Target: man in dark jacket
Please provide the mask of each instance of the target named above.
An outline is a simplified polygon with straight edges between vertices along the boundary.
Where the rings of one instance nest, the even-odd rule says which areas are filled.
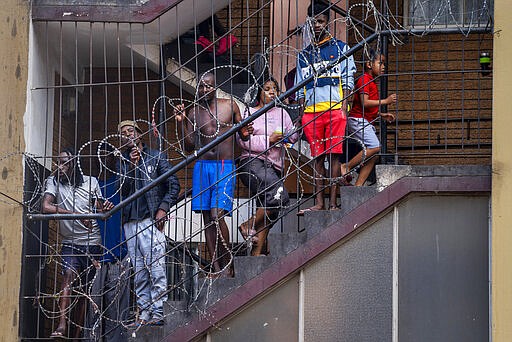
[[[137,199],[128,204],[123,210],[123,225],[127,241],[128,251],[135,272],[134,283],[139,314],[133,325],[137,327],[141,325],[163,325],[163,303],[166,299],[167,282],[165,270],[165,235],[163,231],[169,209],[176,204],[180,188],[178,180],[173,174],[167,180],[156,186]],[[121,177],[121,196],[125,198],[151,183],[154,179],[168,171],[171,167],[164,152],[151,149],[142,142],[140,137],[141,131],[136,121],[124,120],[118,126],[118,130],[122,137],[123,158],[119,166]]]

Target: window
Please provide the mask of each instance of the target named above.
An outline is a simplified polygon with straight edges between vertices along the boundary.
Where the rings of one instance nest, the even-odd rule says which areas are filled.
[[[451,27],[455,26],[466,27],[482,27],[486,26],[493,13],[493,4],[494,0],[405,0],[404,13],[409,13],[405,17],[404,21],[405,25],[413,28],[436,27]]]

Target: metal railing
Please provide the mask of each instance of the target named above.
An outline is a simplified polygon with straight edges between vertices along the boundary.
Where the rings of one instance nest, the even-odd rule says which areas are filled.
[[[99,171],[91,164],[105,156],[95,152],[100,144],[109,145],[117,152],[121,152],[120,137],[116,132],[118,122],[125,119],[142,119],[147,127],[142,135],[149,145],[166,152],[174,165],[132,194],[124,198],[109,212],[83,214],[41,214],[36,203],[27,204],[26,233],[30,232],[24,255],[25,260],[32,260],[25,270],[22,302],[33,302],[39,324],[34,328],[22,323],[20,333],[22,339],[44,339],[57,327],[51,321],[62,313],[56,300],[62,297],[58,275],[60,238],[55,228],[49,229],[49,220],[109,219],[174,175],[178,176],[184,190],[176,206],[170,211],[164,232],[167,237],[167,249],[161,258],[167,260],[169,285],[156,299],[167,297],[188,302],[186,307],[201,307],[203,298],[199,296],[202,287],[216,285],[212,279],[217,273],[205,246],[204,223],[191,209],[190,166],[239,132],[241,128],[263,116],[273,107],[297,108],[287,102],[288,98],[337,66],[347,58],[363,51],[363,57],[355,59],[365,65],[367,47],[387,37],[418,40],[427,32],[431,35],[482,35],[490,32],[490,27],[428,29],[379,29],[352,46],[344,55],[317,69],[315,73],[290,87],[275,99],[189,154],[183,148],[184,131],[174,120],[174,108],[181,99],[189,99],[192,107],[200,102],[197,93],[187,93],[197,85],[197,71],[212,69],[218,75],[218,92],[245,86],[246,90],[253,85],[247,80],[237,83],[241,76],[254,75],[252,54],[263,51],[276,60],[278,46],[289,44],[290,36],[281,37],[272,47],[265,45],[266,32],[262,26],[254,42],[248,37],[238,37],[246,46],[247,58],[238,53],[239,46],[232,46],[224,56],[215,56],[216,47],[210,54],[207,50],[246,25],[250,26],[254,18],[269,20],[271,0],[250,12],[248,1],[242,1],[239,9],[233,1],[221,14],[212,7],[208,10],[210,15],[217,14],[227,16],[228,30],[224,35],[215,37],[204,49],[183,42],[182,35],[191,28],[189,24],[176,28],[176,67],[172,70],[164,52],[169,36],[160,30],[169,28],[160,17],[148,24],[122,23],[41,22],[36,25],[35,33],[40,45],[36,49],[42,58],[31,67],[37,81],[32,87],[32,101],[46,110],[39,115],[54,118],[47,122],[44,136],[33,136],[34,143],[29,145],[42,169],[35,177],[39,186],[27,186],[27,190],[40,189],[51,165],[48,161],[57,155],[66,144],[74,145],[84,160],[90,159],[89,166],[83,166],[83,173],[93,175]],[[466,155],[468,148],[477,149],[469,154],[487,157],[490,153],[489,131],[484,127],[492,118],[481,114],[482,103],[478,102],[477,116],[436,117],[427,109],[427,117],[407,117],[404,108],[395,108],[396,122],[393,127],[382,125],[382,151],[396,162],[405,158],[409,164],[426,156],[452,156],[457,151]],[[309,147],[300,138],[293,148],[282,150],[287,164],[281,171],[283,176],[267,187],[292,180],[294,185],[286,184],[293,202],[272,219],[283,232],[292,223],[296,231],[303,232],[300,220],[294,219],[297,208],[311,201],[319,191],[327,190],[336,180],[326,174],[326,183],[322,189],[314,189],[313,159],[305,153]],[[232,264],[234,256],[247,254],[253,244],[250,236],[246,239],[241,238],[237,228],[256,212],[256,201],[238,181],[233,209],[222,216],[229,226],[230,242],[216,240],[217,244],[225,244],[227,255],[219,255],[218,259],[229,258],[228,269]],[[476,75],[477,82],[486,82],[477,66],[462,67],[458,70],[415,70],[399,72],[400,52],[395,46],[395,69],[381,76],[381,97],[394,87],[399,97],[409,96],[414,115],[414,91],[400,87],[401,78],[409,76],[413,85],[415,76],[457,73],[465,75]],[[235,169],[199,192],[203,192],[238,174]],[[86,297],[91,304],[93,300],[87,291],[74,287],[74,298]],[[87,332],[91,327],[68,318],[68,330],[80,325]],[[31,269],[39,269],[35,286],[29,286]],[[346,16],[349,12],[339,11],[340,1],[331,3],[332,9]],[[284,143],[285,137],[255,157],[265,156],[269,149]],[[476,143],[468,143],[475,129],[479,138]],[[205,19],[197,18],[194,10],[193,28]],[[127,326],[131,321],[118,319],[117,326]],[[183,48],[192,50],[191,54],[181,59]],[[114,31],[115,45],[105,37]],[[194,42],[200,37],[197,27],[192,35]],[[383,52],[392,60],[394,51],[389,49]],[[431,136],[435,129],[444,131],[444,135]],[[234,11],[247,12],[246,16],[235,17]],[[173,8],[176,18],[180,18],[179,8]],[[359,24],[369,30],[369,25],[358,19]],[[137,309],[133,303],[129,312],[134,315]],[[354,140],[349,134],[342,144]],[[145,307],[138,307],[139,312],[149,308],[152,302]],[[237,148],[234,142],[231,147],[234,155]],[[40,146],[44,146],[42,154],[37,153]],[[195,65],[195,70],[189,70],[186,66]],[[30,316],[25,305],[23,314]],[[460,139],[459,145],[449,139]],[[465,127],[449,127],[459,123]],[[410,139],[404,132],[412,132]],[[431,105],[430,99],[421,99]],[[146,230],[155,229],[151,224]],[[460,108],[464,112],[464,100]]]

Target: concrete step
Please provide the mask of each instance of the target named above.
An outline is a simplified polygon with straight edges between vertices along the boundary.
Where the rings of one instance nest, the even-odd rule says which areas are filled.
[[[240,279],[235,278],[215,278],[211,279],[207,278],[199,278],[197,286],[197,293],[193,301],[193,305],[197,307],[198,310],[203,310],[207,308],[217,302],[224,297],[233,289],[239,286],[241,283]]]
[[[262,272],[274,261],[272,257],[268,256],[260,256],[256,257],[250,256],[238,256],[234,258],[235,275],[235,279],[240,282],[239,284],[241,285],[256,276]]]
[[[313,211],[305,213],[304,218],[308,239],[317,234],[330,225],[340,219],[352,210],[366,201],[377,193],[377,188],[374,186],[357,187],[353,186],[346,186],[341,189],[340,204],[342,208],[335,210]]]
[[[174,327],[171,329],[169,325],[168,325],[166,320],[166,324],[162,326],[143,326],[138,329],[134,331],[129,331],[130,337],[129,335],[128,341],[133,342],[138,342],[140,341],[145,342],[149,342],[160,341],[172,331],[176,328]]]
[[[183,325],[193,317],[196,312],[193,308],[189,308],[186,301],[168,301],[164,303],[165,331],[171,331],[178,327]]]
[[[166,316],[166,332],[174,330],[177,326],[182,326],[199,314],[203,315],[208,312],[208,307],[220,301],[234,289],[240,287],[249,280],[259,275],[275,261],[299,247],[308,239],[317,234],[328,225],[334,222],[353,209],[377,193],[376,187],[349,187],[342,188],[341,199],[341,209],[334,211],[312,212],[306,213],[305,217],[300,220],[306,229],[301,233],[297,232],[297,225],[285,232],[281,232],[280,224],[288,226],[290,222],[299,222],[294,211],[286,215],[280,223],[275,225],[269,234],[268,239],[271,254],[267,256],[256,257],[248,256],[236,256],[234,260],[235,278],[221,278],[215,279],[199,278],[197,285],[199,293],[188,311],[181,302],[174,304],[169,302],[168,309],[177,311]]]
[[[274,233],[271,231],[268,236],[267,240],[269,245],[270,255],[275,260],[289,253],[297,248],[306,241],[308,235],[304,232],[300,233],[294,232],[296,233]],[[293,215],[296,216],[294,211]]]
[[[129,335],[128,341],[138,342],[139,341],[158,341],[165,337],[173,330],[191,320],[196,313],[194,309],[188,310],[187,303],[186,301],[168,301],[163,304],[165,322],[164,326],[145,326],[141,327],[135,331],[133,330],[129,331]]]

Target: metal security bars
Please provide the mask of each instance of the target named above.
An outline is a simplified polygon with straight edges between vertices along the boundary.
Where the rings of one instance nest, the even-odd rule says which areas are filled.
[[[398,104],[387,108],[397,119],[386,127],[388,139],[380,142],[386,149],[387,162],[418,164],[488,164],[490,159],[491,76],[483,72],[477,61],[481,52],[492,51],[489,25],[406,30],[392,15],[407,17],[398,1],[385,18],[383,7],[372,7],[372,3],[326,2],[330,14],[329,31],[352,47],[299,83],[289,76],[308,39],[314,41],[314,21],[305,19],[309,2],[253,1],[211,2],[181,1],[144,23],[135,22],[127,15],[118,21],[107,18],[96,22],[94,9],[84,21],[76,12],[64,18],[51,17],[42,4],[32,25],[31,90],[27,122],[31,129],[27,139],[25,199],[24,255],[21,338],[25,340],[46,339],[50,336],[98,340],[118,330],[125,334],[138,333],[151,326],[176,324],[170,321],[177,312],[207,312],[209,294],[220,277],[249,277],[249,271],[233,267],[235,256],[273,253],[262,232],[306,231],[296,211],[318,204],[318,194],[348,180],[330,167],[321,175],[316,171],[310,145],[302,132],[317,121],[301,122],[259,150],[240,142],[240,136],[250,122],[264,122],[260,132],[269,139],[272,120],[294,120],[302,109],[297,97],[304,88],[319,81],[351,56],[355,57],[358,78],[368,60],[370,48],[379,49],[388,57],[387,72],[376,78],[382,88],[398,95]],[[66,156],[79,174],[100,180],[100,194],[92,182],[83,187],[84,196],[79,196],[65,173],[58,173],[67,164]],[[41,204],[46,201],[49,174],[55,175],[54,206],[75,208],[83,199],[82,211],[41,213]],[[242,183],[244,177],[253,174],[246,167],[256,159],[263,162],[262,178],[278,175],[256,189],[252,180]],[[259,108],[256,102],[263,86],[273,76],[282,91]],[[334,157],[346,162],[364,145],[349,132],[341,141],[346,155]],[[153,193],[158,198],[157,209],[165,202],[166,222],[160,236],[151,206]],[[164,287],[152,282],[149,298],[136,287],[159,272],[164,269]],[[164,186],[174,175],[182,190],[166,203],[160,196],[171,190]],[[113,308],[105,302],[108,271],[112,265],[119,278],[111,284]],[[68,221],[72,227],[78,222],[91,230],[82,237],[64,233]],[[143,249],[147,240],[149,254],[136,255],[119,252],[128,241],[128,248]],[[139,148],[139,159],[130,157],[133,142],[138,139],[154,152]],[[211,182],[202,184],[210,167],[193,169],[199,161],[213,164]],[[129,120],[139,137],[120,131],[119,123]],[[326,113],[352,97],[346,93],[321,112]],[[106,227],[97,242],[94,218]],[[279,151],[279,166],[268,160],[271,151]],[[135,232],[127,231],[126,222],[137,221]],[[355,178],[365,159],[348,173]],[[107,200],[116,205],[109,211],[102,207]],[[61,195],[70,185],[73,190],[67,197]],[[210,89],[215,89],[215,99],[209,100]],[[82,248],[99,246],[99,252]],[[252,152],[244,159],[244,148]],[[336,144],[326,150],[335,153]],[[161,300],[167,303],[159,312]],[[285,201],[284,189],[291,201]],[[230,202],[223,208],[220,201]]]

